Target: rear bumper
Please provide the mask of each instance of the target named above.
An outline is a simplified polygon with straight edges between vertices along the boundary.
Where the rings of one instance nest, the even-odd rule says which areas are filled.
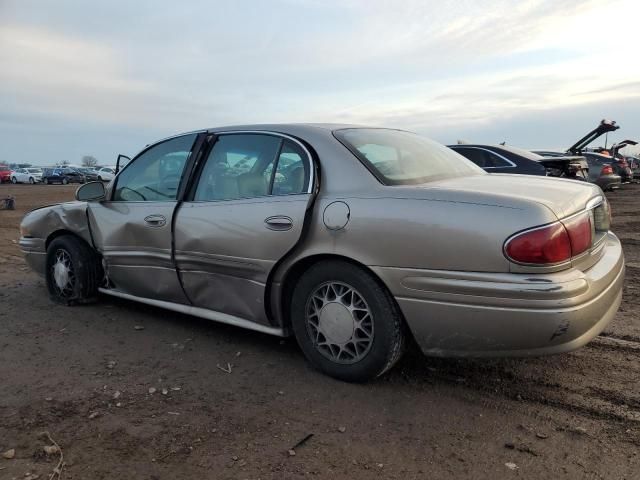
[[[595,183],[604,191],[609,190],[620,188],[622,181],[621,177],[618,175],[613,175],[609,176],[602,176],[597,179]]]
[[[624,276],[624,260],[620,243],[615,235],[609,234],[605,251],[597,263],[584,272],[575,268],[551,274],[508,274],[437,271],[375,267],[374,269],[391,289],[417,342],[425,354],[437,356],[531,356],[567,352],[583,346],[600,333],[614,317],[621,301]]]

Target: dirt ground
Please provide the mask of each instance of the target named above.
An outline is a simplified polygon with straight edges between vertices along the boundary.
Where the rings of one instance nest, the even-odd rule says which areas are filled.
[[[0,198],[7,192],[17,197],[17,211],[0,211],[0,452],[15,448],[14,459],[0,458],[0,479],[49,478],[60,457],[43,453],[45,431],[63,448],[65,479],[167,479],[398,478],[538,478],[640,478],[640,216],[640,185],[630,185],[609,195],[614,215],[614,230],[623,241],[628,267],[623,306],[607,332],[586,347],[571,354],[523,360],[437,360],[412,352],[389,374],[365,386],[341,383],[311,370],[294,342],[111,298],[103,298],[95,305],[68,308],[49,302],[43,280],[28,270],[17,247],[19,218],[32,207],[70,199],[75,187],[52,186],[0,185]],[[309,435],[313,435],[290,456],[289,450]],[[231,364],[231,374],[221,370]]]

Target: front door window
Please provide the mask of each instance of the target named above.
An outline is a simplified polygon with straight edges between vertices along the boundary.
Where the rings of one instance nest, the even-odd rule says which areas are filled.
[[[171,139],[156,145],[142,153],[123,170],[118,177],[113,196],[113,201],[157,202],[176,201],[179,187],[187,160],[197,134],[190,134]]]

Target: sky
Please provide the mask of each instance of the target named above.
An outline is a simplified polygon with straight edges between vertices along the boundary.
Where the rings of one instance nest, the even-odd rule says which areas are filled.
[[[230,0],[174,1],[0,0],[0,161],[49,165],[64,160],[78,164],[84,155],[94,155],[102,165],[113,164],[118,153],[132,155],[155,140],[184,131],[232,124],[296,122],[341,122],[409,129],[446,144],[462,140],[477,143],[505,142],[523,148],[566,149],[604,118],[616,120],[622,128],[609,136],[609,143],[628,138],[640,140],[640,62],[638,57],[640,4],[637,0],[401,0]]]

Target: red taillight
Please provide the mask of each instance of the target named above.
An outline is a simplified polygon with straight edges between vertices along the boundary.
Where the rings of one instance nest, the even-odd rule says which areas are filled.
[[[586,251],[591,247],[593,239],[593,230],[590,213],[586,212],[561,223],[557,223],[544,227],[524,232],[517,235],[508,240],[505,246],[505,252],[508,258],[518,263],[541,265],[562,263]]]
[[[602,167],[601,174],[602,175],[609,175],[613,174],[613,170],[611,166],[609,165],[605,165]]]
[[[518,263],[535,264],[554,264],[569,260],[571,257],[571,242],[568,234],[564,226],[560,222],[549,226],[521,233],[511,238],[505,245],[505,252],[510,259]]]
[[[593,231],[590,213],[586,212],[567,221],[562,221],[568,233],[571,244],[571,255],[574,256],[581,254],[591,247],[593,236]]]

